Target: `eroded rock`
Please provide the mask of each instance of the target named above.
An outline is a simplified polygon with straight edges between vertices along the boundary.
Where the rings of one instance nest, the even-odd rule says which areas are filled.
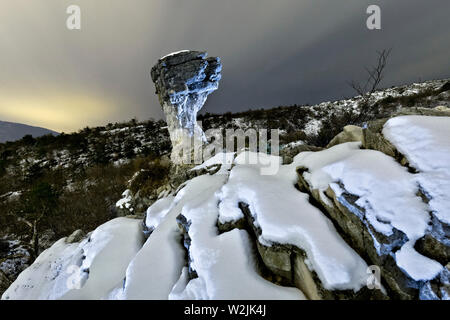
[[[221,75],[222,66],[219,58],[215,57],[206,58],[207,53],[200,51],[181,51],[164,57],[158,60],[157,64],[151,69],[151,76],[155,86],[160,103],[164,111],[173,148],[171,158],[175,162],[182,163],[183,158],[183,147],[187,153],[193,149],[201,148],[205,139],[204,133],[196,121],[196,117],[198,112],[203,106],[209,94],[217,89]]]

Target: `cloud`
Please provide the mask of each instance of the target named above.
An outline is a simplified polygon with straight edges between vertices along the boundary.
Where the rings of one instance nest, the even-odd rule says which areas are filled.
[[[76,0],[81,9],[82,22],[80,31],[68,31],[65,24],[67,6],[75,2],[71,0],[17,0],[0,2],[0,40],[3,44],[0,59],[0,95],[14,100],[37,99],[29,92],[39,92],[54,101],[64,97],[73,99],[46,106],[44,110],[57,109],[53,113],[42,113],[37,109],[45,107],[38,101],[26,105],[34,112],[22,112],[17,121],[37,122],[39,117],[26,118],[26,114],[45,115],[50,118],[39,121],[50,123],[56,128],[76,128],[132,118],[160,118],[162,114],[149,75],[150,69],[158,58],[170,52],[185,49],[207,50],[210,55],[221,57],[224,65],[223,76],[219,90],[210,96],[203,111],[215,112],[238,111],[250,108],[273,107],[281,104],[312,103],[353,94],[346,84],[347,80],[361,77],[364,73],[363,67],[373,62],[375,50],[392,47],[393,51],[386,75],[385,86],[431,78],[448,77],[450,48],[450,24],[447,14],[450,9],[449,0],[395,0],[205,0]],[[382,31],[368,31],[365,26],[366,9],[369,4],[379,4],[382,10]],[[81,97],[89,97],[78,107],[88,109],[96,105],[99,112],[76,117],[72,114],[76,109],[71,101],[76,101]],[[9,113],[14,120],[17,105],[8,105],[12,100],[2,100],[0,117]],[[64,110],[79,121],[70,120],[71,125],[64,124],[64,114]],[[21,88],[11,98],[11,88]]]

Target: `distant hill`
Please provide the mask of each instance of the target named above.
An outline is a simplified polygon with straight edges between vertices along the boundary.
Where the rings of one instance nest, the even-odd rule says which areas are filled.
[[[18,123],[0,121],[0,143],[8,141],[14,141],[19,140],[26,135],[31,135],[36,138],[37,137],[49,134],[56,135],[60,133],[40,127],[36,127]]]

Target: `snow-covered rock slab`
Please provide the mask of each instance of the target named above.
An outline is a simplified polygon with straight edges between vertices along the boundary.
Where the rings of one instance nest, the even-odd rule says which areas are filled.
[[[450,224],[450,117],[407,116],[403,116],[389,119],[384,126],[382,133],[397,149],[401,153],[408,159],[409,165],[419,171],[417,180],[429,198],[429,204],[436,216],[444,223]]]
[[[179,283],[171,295],[171,299],[306,299],[301,291],[295,288],[287,288],[276,285],[264,279],[256,272],[255,257],[249,236],[246,231],[237,229],[218,235],[217,224],[219,213],[218,205],[219,201],[217,193],[226,181],[226,176],[217,174],[212,176],[201,176],[194,179],[187,185],[192,184],[194,188],[208,188],[203,194],[183,207],[182,214],[188,222],[187,232],[190,239],[189,252],[191,262],[190,266],[198,276],[183,285]]]
[[[405,298],[416,295],[426,281],[434,280],[444,271],[444,267],[436,261],[418,253],[414,248],[414,244],[426,233],[430,220],[429,207],[419,196],[419,187],[415,176],[389,156],[375,150],[359,150],[359,143],[345,143],[320,152],[299,154],[295,160],[300,166],[298,171],[301,185],[310,191],[349,236],[360,253],[368,255],[373,262],[381,267],[388,282],[401,297]],[[403,280],[400,273],[404,273]]]
[[[142,245],[143,237],[139,219],[117,218],[106,223],[97,228],[91,235],[80,243],[67,244],[64,238],[59,240],[51,247],[43,252],[30,267],[23,272],[3,295],[1,299],[106,299],[118,287],[122,286],[127,266]]]
[[[185,252],[181,244],[182,235],[177,223],[176,219],[186,204],[197,201],[214,187],[211,183],[204,183],[209,176],[200,176],[188,182],[185,187],[178,192],[176,196],[170,196],[161,199],[154,203],[147,211],[147,217],[146,222],[148,228],[154,230],[143,247],[132,261],[127,270],[127,277],[123,292],[116,297],[122,299],[168,299],[171,290],[180,277],[183,268],[185,264]],[[219,180],[220,187],[224,180]]]
[[[161,105],[164,111],[172,145],[172,161],[182,164],[184,149],[189,153],[193,149],[201,148],[202,144],[205,140],[205,136],[201,127],[197,124],[196,119],[197,113],[203,106],[209,94],[218,89],[219,82],[221,78],[222,65],[219,58],[215,57],[208,57],[206,52],[184,50],[161,57],[151,70],[151,75]]]
[[[250,155],[242,153],[236,159],[236,166],[232,169],[228,183],[222,188],[220,196],[220,223],[225,223],[243,218],[243,214],[239,204],[244,203],[248,205],[256,226],[260,229],[259,242],[269,247],[273,244],[284,245],[292,245],[306,252],[308,264],[311,270],[317,273],[323,287],[328,290],[350,290],[357,291],[366,285],[367,275],[367,265],[352,248],[347,245],[337,232],[329,219],[318,209],[309,203],[309,196],[298,191],[295,186],[296,180],[296,174],[295,170],[298,163],[295,159],[291,165],[282,165],[276,175],[260,175],[259,165],[246,165],[244,159]],[[271,157],[260,153],[258,157]]]
[[[142,248],[133,259],[129,265],[126,272],[126,278],[123,290],[118,291],[115,297],[117,299],[149,300],[152,299],[167,299],[172,288],[178,279],[182,269],[185,264],[185,253],[181,245],[181,234],[177,226],[176,219],[178,212],[182,208],[172,206],[173,198],[167,208],[162,208],[161,203],[155,203],[158,209],[162,212],[167,212],[158,224],[154,224],[155,220],[151,219],[151,226],[155,228]]]

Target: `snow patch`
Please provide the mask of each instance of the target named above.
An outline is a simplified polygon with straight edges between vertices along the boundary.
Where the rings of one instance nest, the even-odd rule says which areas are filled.
[[[116,207],[117,207],[121,209],[128,209],[133,212],[133,208],[131,208],[132,195],[131,191],[127,189],[122,194],[122,199],[118,200],[116,203]]]
[[[437,217],[445,223],[450,224],[450,117],[405,116],[388,119],[383,129],[382,133],[397,149],[401,153],[407,158],[410,165],[418,170],[417,181],[430,198],[429,205]]]

